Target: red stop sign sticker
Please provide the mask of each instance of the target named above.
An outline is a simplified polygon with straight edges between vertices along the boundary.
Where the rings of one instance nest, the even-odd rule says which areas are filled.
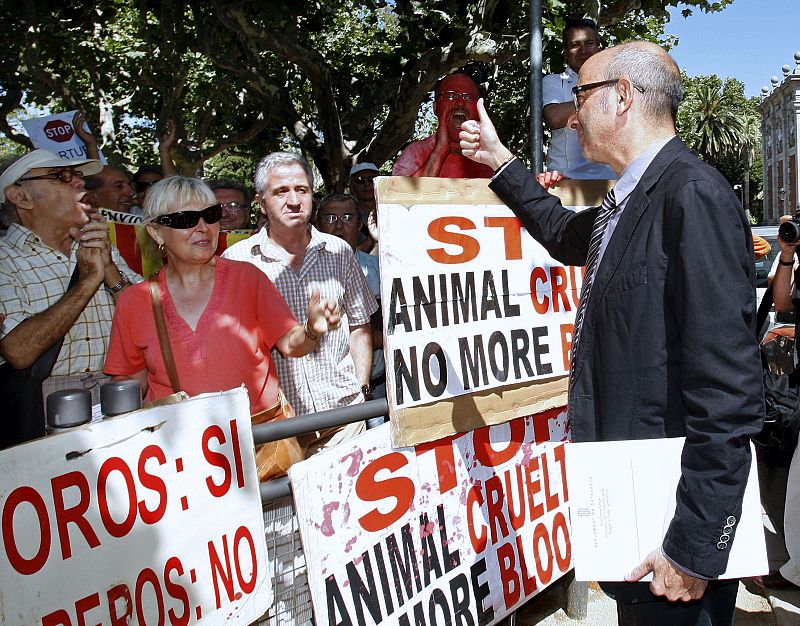
[[[73,138],[74,132],[73,127],[68,122],[61,120],[51,120],[44,125],[43,129],[45,134],[50,140],[61,143],[68,141]]]

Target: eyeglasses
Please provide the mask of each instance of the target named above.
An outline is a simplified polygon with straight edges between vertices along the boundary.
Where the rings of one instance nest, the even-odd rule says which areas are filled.
[[[67,168],[63,168],[56,172],[19,179],[18,178],[17,183],[22,182],[38,180],[57,180],[63,183],[69,183],[76,177],[84,179],[84,171]]]
[[[323,214],[321,217],[322,221],[327,224],[333,224],[339,221],[345,224],[357,221],[357,214],[351,213],[344,213],[340,215],[336,214]]]
[[[234,201],[229,202],[223,202],[219,205],[224,212],[234,213],[239,214],[245,207],[245,205]]]
[[[222,208],[220,204],[216,204],[201,210],[185,210],[167,214],[155,218],[154,222],[160,225],[175,229],[186,229],[196,227],[201,218],[208,224],[214,224],[220,221],[222,214]]]
[[[578,96],[582,93],[596,88],[610,86],[617,84],[622,78],[618,78],[616,79],[612,79],[579,85],[572,88],[572,95],[573,101],[576,111],[580,111],[579,110],[590,94],[582,98]],[[644,88],[631,82],[632,86],[641,93],[645,92]]]
[[[462,93],[451,91],[446,91],[436,95],[437,99],[444,99],[451,102],[460,99],[464,100],[466,102],[476,102],[479,97],[471,93]]]
[[[370,185],[374,184],[374,176],[370,177],[371,176],[356,176],[352,178],[352,181],[358,184],[370,184]]]

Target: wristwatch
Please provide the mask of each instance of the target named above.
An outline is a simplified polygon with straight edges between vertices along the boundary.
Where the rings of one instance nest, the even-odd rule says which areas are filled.
[[[366,384],[361,386],[361,391],[365,401],[373,400],[373,394],[374,390],[372,386]]]
[[[130,281],[125,274],[120,273],[120,280],[115,285],[111,286],[105,286],[106,291],[107,291],[111,294],[116,294],[120,292],[124,287],[130,283]]]

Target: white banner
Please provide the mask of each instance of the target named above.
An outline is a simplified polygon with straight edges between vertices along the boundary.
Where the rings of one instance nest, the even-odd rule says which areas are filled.
[[[392,381],[390,399],[392,409],[411,407],[498,387],[567,375],[574,317],[582,284],[583,268],[566,267],[552,260],[543,247],[527,234],[511,211],[503,205],[413,204],[381,204],[380,213],[382,300],[386,338],[387,380]]]
[[[186,624],[248,624],[263,614],[274,600],[267,565],[262,510],[254,460],[248,396],[244,388],[224,393],[207,394],[179,404],[140,411],[50,436],[0,452],[0,516],[2,527],[2,549],[0,553],[0,623],[50,626]]]
[[[293,466],[289,471],[305,553],[317,626],[353,625],[470,624],[474,626],[494,624],[570,570],[572,561],[565,465],[565,418],[555,410],[409,448],[391,449],[387,424]]]
[[[77,110],[76,110],[25,120],[22,123],[35,148],[43,148],[53,152],[63,159],[88,159],[85,142],[78,138],[72,125],[72,121]],[[103,164],[108,163],[100,150],[100,159]],[[84,127],[88,130],[88,124]]]

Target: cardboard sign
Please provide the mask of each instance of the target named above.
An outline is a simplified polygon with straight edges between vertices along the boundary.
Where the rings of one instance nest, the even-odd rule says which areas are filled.
[[[532,417],[526,417],[413,448],[391,449],[387,424],[291,467],[290,474],[305,554],[316,624],[320,626],[414,625],[468,624],[486,626],[497,622],[566,573],[572,564],[565,462],[565,417],[553,411]]]
[[[267,567],[262,509],[254,459],[248,396],[244,388],[224,393],[206,394],[179,404],[140,411],[57,434],[0,452],[0,519],[3,537],[0,552],[0,623],[51,626],[74,626],[85,624],[219,624],[248,624],[264,613],[274,599]]]
[[[72,125],[72,121],[77,110],[65,112],[21,121],[35,148],[43,148],[51,151],[64,159],[88,159],[85,143],[77,136]],[[100,161],[104,164],[108,163],[100,150]],[[88,132],[88,125],[84,125]]]
[[[524,229],[517,218],[488,188],[485,180],[384,177],[377,180],[384,341],[393,443],[397,446],[413,444],[565,405],[573,324],[583,280],[583,268],[558,264]],[[574,181],[557,189],[565,206],[584,207],[599,203],[608,187],[608,181]]]

